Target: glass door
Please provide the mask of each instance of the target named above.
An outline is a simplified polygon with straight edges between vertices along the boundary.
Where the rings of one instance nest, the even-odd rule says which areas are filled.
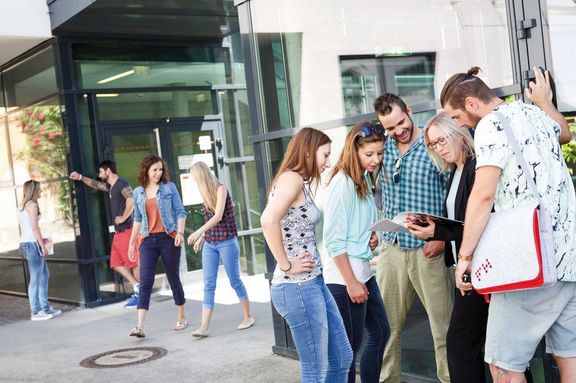
[[[223,169],[223,162],[218,160],[219,152],[221,148],[220,127],[220,121],[185,120],[177,121],[167,120],[162,123],[154,122],[140,122],[132,124],[124,123],[120,126],[106,123],[105,130],[105,156],[116,161],[118,174],[129,182],[133,188],[139,186],[138,179],[140,165],[142,158],[149,154],[156,154],[160,156],[167,162],[170,180],[176,184],[188,215],[186,223],[185,237],[203,224],[203,217],[201,207],[202,202],[197,189],[189,175],[189,167],[195,162],[204,161],[211,167],[216,175],[227,185],[227,178]],[[195,254],[189,245],[184,246],[186,263],[185,269],[189,271],[202,268],[201,258]]]

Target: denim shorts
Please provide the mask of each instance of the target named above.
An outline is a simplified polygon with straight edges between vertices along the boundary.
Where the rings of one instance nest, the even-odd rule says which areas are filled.
[[[485,362],[510,371],[523,372],[529,364],[542,337],[546,337],[547,352],[562,357],[576,357],[576,282],[558,282],[550,287],[493,294],[490,302],[485,349]]]

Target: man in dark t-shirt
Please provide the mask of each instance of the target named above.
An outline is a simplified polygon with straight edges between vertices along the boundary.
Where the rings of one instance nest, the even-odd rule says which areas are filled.
[[[107,192],[110,199],[111,212],[114,219],[114,226],[115,232],[111,248],[110,263],[110,268],[122,275],[133,287],[134,293],[124,306],[126,308],[133,308],[137,307],[139,288],[139,280],[138,257],[137,253],[135,261],[131,261],[128,256],[128,247],[132,229],[133,219],[132,215],[134,204],[132,188],[127,181],[119,177],[116,171],[116,164],[112,161],[103,161],[99,166],[99,177],[101,181],[95,180],[82,175],[75,171],[70,174],[69,178],[76,181],[81,181],[86,185],[96,190]]]

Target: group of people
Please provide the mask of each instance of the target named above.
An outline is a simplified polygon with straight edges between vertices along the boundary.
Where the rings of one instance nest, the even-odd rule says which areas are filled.
[[[558,363],[562,382],[576,382],[576,196],[560,145],[572,139],[566,121],[553,105],[548,73],[535,68],[536,78],[526,90],[526,97],[536,105],[500,100],[478,76],[478,67],[451,77],[440,92],[443,111],[431,119],[423,129],[414,125],[411,108],[397,95],[387,93],[375,99],[374,108],[378,122],[360,121],[347,133],[342,152],[327,179],[324,210],[323,241],[325,257],[321,258],[315,230],[323,214],[313,200],[324,171],[330,167],[331,139],[321,131],[304,127],[293,137],[272,183],[261,221],[264,236],[277,264],[272,277],[271,300],[289,326],[300,358],[302,382],[355,382],[357,361],[362,382],[401,382],[401,332],[415,296],[422,302],[429,319],[434,345],[437,373],[441,382],[485,382],[485,361],[495,382],[526,382],[527,368],[541,337],[546,336],[547,349]],[[106,161],[99,165],[99,182],[72,171],[70,178],[109,194],[115,229],[110,266],[132,285],[134,293],[124,307],[138,307],[138,322],[129,335],[143,337],[158,257],[163,263],[177,309],[176,331],[187,328],[184,291],[179,275],[180,248],[186,241],[197,252],[202,250],[204,294],[201,326],[191,334],[199,339],[209,335],[218,267],[221,259],[241,305],[243,318],[237,329],[249,328],[254,324],[247,293],[239,273],[239,249],[231,195],[202,161],[189,169],[203,199],[204,225],[185,238],[186,213],[176,186],[170,181],[165,161],[154,154],[142,159],[137,187],[133,192],[128,182],[118,177],[114,162]],[[475,249],[492,212],[518,206],[535,198],[525,181],[532,177],[547,211],[551,212],[558,282],[550,287],[492,294],[490,301],[475,291],[467,278]],[[49,306],[47,296],[49,272],[45,260],[48,251],[38,224],[40,185],[36,180],[24,183],[24,197],[19,209],[22,254],[27,257],[30,271],[29,294],[32,320],[50,319],[61,312]],[[426,225],[409,224],[409,232],[371,232],[379,208],[386,219],[406,211],[418,211],[462,221],[464,225],[442,224],[429,220]],[[515,159],[499,118],[503,115],[517,137],[533,174],[524,174]],[[374,275],[370,262],[380,242],[380,251]]]
[[[525,91],[534,106],[518,101],[504,103],[478,76],[478,67],[467,72],[456,74],[447,81],[441,93],[442,112],[431,119],[422,130],[414,124],[410,107],[398,96],[387,93],[375,99],[374,107],[378,122],[360,121],[348,132],[339,158],[328,177],[325,196],[323,232],[324,259],[320,256],[315,230],[322,213],[312,200],[322,174],[330,165],[331,139],[313,128],[302,128],[292,139],[272,184],[261,220],[265,238],[277,263],[271,286],[272,303],[289,325],[300,358],[302,382],[355,382],[356,363],[359,359],[361,382],[401,382],[400,335],[414,298],[417,294],[428,315],[434,343],[437,374],[441,382],[485,382],[485,361],[495,382],[526,382],[529,377],[528,365],[541,338],[546,335],[547,352],[552,353],[559,367],[562,382],[576,382],[576,203],[574,188],[559,145],[572,139],[566,121],[553,105],[548,73],[535,68],[536,78]],[[468,278],[473,251],[492,212],[516,206],[535,198],[526,184],[526,177],[532,177],[547,208],[551,213],[559,281],[552,287],[492,294],[491,300],[475,292]],[[378,244],[379,238],[370,228],[377,218],[377,206],[389,220],[404,211],[419,211],[463,221],[464,225],[442,224],[429,220],[427,225],[409,224],[409,232],[381,232],[381,247],[374,277],[369,263]],[[505,115],[521,144],[521,149],[534,174],[522,174],[495,112]]]
[[[69,176],[71,180],[80,181],[88,187],[108,193],[115,231],[111,247],[110,268],[120,274],[132,286],[134,293],[126,303],[124,308],[137,308],[137,323],[128,335],[141,338],[145,337],[144,324],[149,308],[158,259],[162,261],[177,310],[177,318],[172,330],[181,331],[188,327],[184,307],[186,300],[179,272],[181,248],[185,240],[184,232],[186,217],[185,209],[175,184],[170,181],[167,165],[163,159],[156,155],[149,155],[142,159],[138,178],[139,186],[133,190],[128,182],[117,175],[116,164],[112,161],[104,161],[99,166],[99,181],[73,171]],[[209,328],[212,315],[219,264],[221,259],[230,282],[240,301],[243,317],[237,329],[241,330],[249,328],[256,322],[251,314],[247,291],[240,277],[239,261],[240,251],[231,197],[229,193],[203,161],[191,165],[190,172],[199,189],[203,202],[204,224],[188,236],[187,242],[197,252],[202,251],[204,290],[201,326],[191,334],[195,337],[202,338],[209,336]],[[20,209],[21,251],[27,258],[31,276],[29,287],[29,294],[32,320],[50,319],[61,312],[48,305],[48,283],[49,273],[45,258],[48,254],[38,223],[40,215],[37,201],[40,196],[40,183],[31,180],[24,184],[24,197]]]

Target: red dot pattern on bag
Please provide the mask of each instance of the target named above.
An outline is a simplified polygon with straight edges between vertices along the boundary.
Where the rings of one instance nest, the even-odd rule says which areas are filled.
[[[492,265],[489,259],[486,259],[475,272],[475,275],[479,282],[481,279],[482,274],[486,274],[487,275],[490,270],[491,268],[492,270]]]

